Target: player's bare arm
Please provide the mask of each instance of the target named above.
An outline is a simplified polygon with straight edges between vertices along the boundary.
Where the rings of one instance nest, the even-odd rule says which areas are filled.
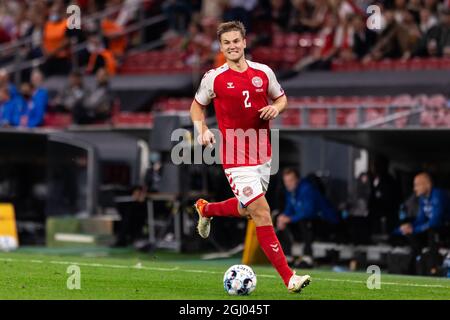
[[[212,146],[216,141],[213,133],[209,129],[206,124],[205,119],[204,107],[194,100],[191,105],[190,111],[191,119],[196,129],[199,134],[197,138],[198,143],[202,145],[208,145]]]
[[[287,108],[287,100],[286,95],[282,95],[282,96],[275,100],[272,104],[262,108],[259,110],[260,114],[260,118],[264,120],[273,120]]]

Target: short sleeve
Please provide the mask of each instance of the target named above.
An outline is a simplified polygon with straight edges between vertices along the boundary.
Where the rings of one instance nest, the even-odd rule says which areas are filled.
[[[278,81],[272,69],[268,67],[267,68],[267,74],[269,83],[268,84],[268,94],[272,100],[274,100],[284,95],[284,91]]]
[[[209,71],[204,75],[197,91],[195,95],[195,100],[200,104],[204,106],[206,106],[210,104],[215,95],[213,87],[214,78],[211,71]]]

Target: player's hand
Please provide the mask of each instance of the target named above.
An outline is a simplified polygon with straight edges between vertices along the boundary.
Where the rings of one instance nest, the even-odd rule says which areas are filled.
[[[209,129],[198,135],[197,139],[198,143],[202,145],[211,147],[211,149],[216,142],[214,134],[213,134]]]
[[[276,118],[279,114],[279,112],[277,108],[271,105],[268,105],[268,106],[261,108],[261,109],[257,111],[260,112],[260,118],[264,120],[272,120]]]
[[[407,235],[412,233],[413,231],[412,225],[409,223],[405,223],[407,224],[404,224],[400,226],[400,230],[403,235]]]

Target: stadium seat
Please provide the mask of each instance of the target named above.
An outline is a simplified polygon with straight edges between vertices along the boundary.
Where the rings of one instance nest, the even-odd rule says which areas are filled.
[[[153,115],[149,112],[122,112],[112,117],[112,125],[119,127],[128,127],[139,126],[148,127],[153,124]]]
[[[309,111],[309,126],[313,127],[314,128],[318,128],[327,127],[328,125],[328,109],[326,108],[311,108],[307,111]]]
[[[300,109],[296,108],[290,108],[285,111],[285,112],[281,114],[281,123],[283,126],[290,127],[299,127],[301,124],[301,114]]]
[[[67,113],[46,113],[44,117],[43,127],[52,128],[66,128],[72,124],[72,115]]]

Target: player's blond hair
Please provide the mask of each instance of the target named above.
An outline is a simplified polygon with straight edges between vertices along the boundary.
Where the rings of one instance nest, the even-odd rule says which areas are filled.
[[[241,34],[243,38],[245,38],[246,32],[245,26],[244,26],[242,22],[238,21],[229,21],[231,22],[226,22],[222,23],[218,26],[217,33],[218,40],[221,41],[221,35],[227,32],[234,31],[239,31]]]

